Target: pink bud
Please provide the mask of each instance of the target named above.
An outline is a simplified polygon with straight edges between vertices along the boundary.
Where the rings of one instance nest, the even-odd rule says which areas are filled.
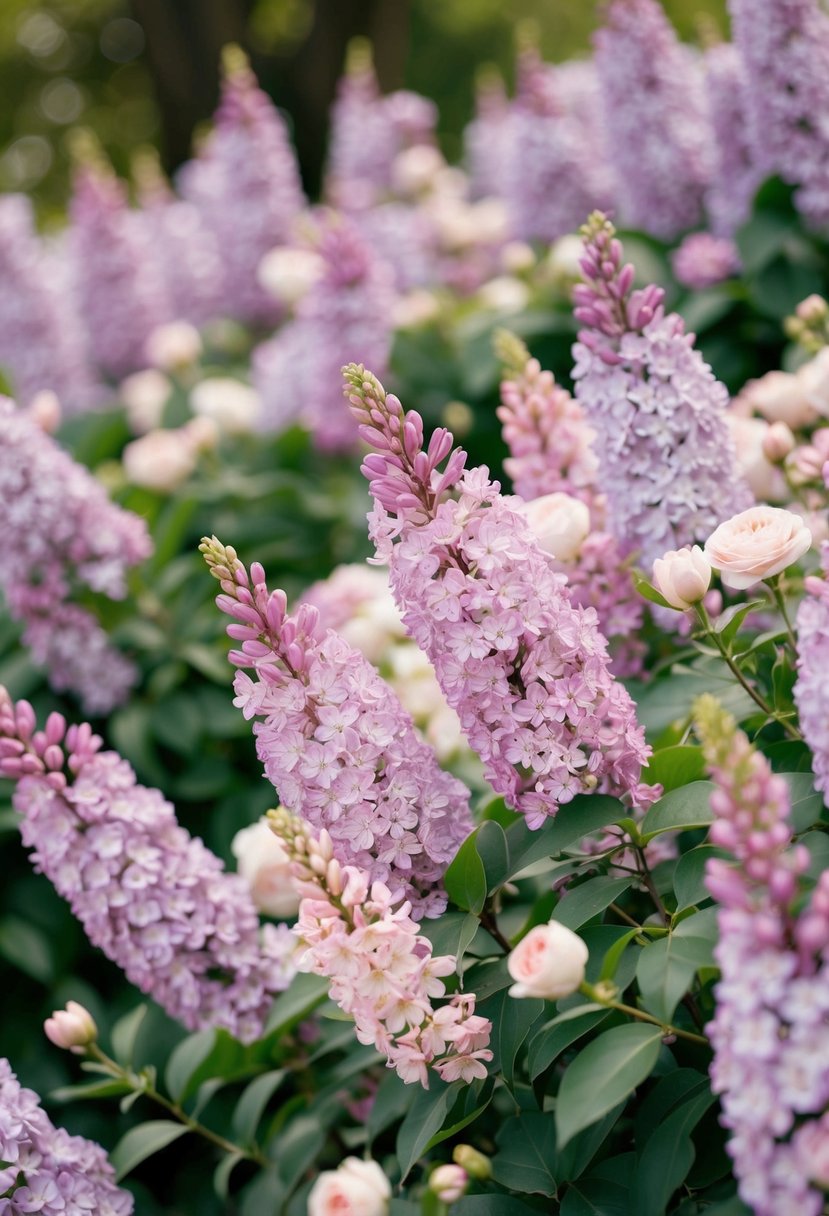
[[[432,1173],[429,1182],[429,1188],[444,1204],[452,1204],[462,1197],[466,1191],[469,1181],[469,1175],[461,1166],[454,1164],[445,1164],[437,1167]]]
[[[771,424],[765,434],[762,441],[762,450],[767,460],[774,464],[780,463],[794,450],[796,443],[795,438],[790,428],[785,422],[778,421]]]
[[[77,1054],[83,1054],[84,1049],[97,1040],[97,1027],[92,1017],[84,1007],[75,1001],[69,1000],[65,1009],[54,1012],[44,1023],[44,1031],[51,1042],[60,1048],[71,1050]]]

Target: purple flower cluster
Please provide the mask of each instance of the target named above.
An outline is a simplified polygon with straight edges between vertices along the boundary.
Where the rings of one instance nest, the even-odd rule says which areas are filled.
[[[92,1213],[96,1216],[130,1216],[134,1209],[133,1196],[115,1185],[113,1169],[104,1151],[98,1144],[55,1127],[41,1107],[37,1094],[21,1086],[6,1059],[0,1058],[0,1216],[22,1216],[29,1213],[39,1213],[43,1216],[78,1216],[82,1213]]]
[[[707,886],[719,903],[719,940],[714,953],[722,974],[716,990],[717,1011],[707,1030],[715,1055],[711,1070],[712,1087],[721,1097],[723,1123],[731,1132],[728,1146],[742,1198],[757,1216],[817,1216],[825,1210],[821,1189],[829,1184],[826,1107],[829,1097],[829,877],[825,871],[806,908],[796,918],[792,909],[809,855],[803,846],[792,847],[788,787],[711,697],[705,697],[697,706],[698,729],[716,788],[710,803],[715,816],[709,839],[734,855],[737,865],[720,860],[708,862]]]
[[[755,161],[764,176],[777,173],[786,181],[798,186],[796,200],[800,211],[816,225],[825,225],[829,219],[829,14],[818,0],[728,0],[734,42],[742,58],[747,82],[746,99],[747,128]]]
[[[223,313],[244,322],[267,325],[278,317],[280,309],[258,283],[257,270],[264,255],[272,248],[289,240],[295,220],[305,205],[297,164],[284,119],[258,85],[245,57],[237,47],[225,51],[225,78],[215,126],[198,157],[183,168],[179,178],[182,195],[196,206],[222,254],[223,269]]]
[[[357,352],[370,351],[380,367],[386,367],[391,347],[394,296],[390,268],[378,259],[370,245],[347,218],[329,212],[318,219],[315,247],[322,261],[322,274],[297,305],[295,318],[283,326],[275,337],[256,348],[253,357],[253,381],[263,401],[263,428],[277,431],[298,417],[314,434],[317,444],[323,451],[336,451],[356,445],[356,429],[348,413],[342,409],[340,368]]]
[[[692,290],[703,290],[734,276],[740,268],[739,252],[735,244],[729,237],[719,237],[707,232],[695,232],[685,237],[672,255],[672,266],[675,277],[680,284]]]
[[[631,699],[609,672],[606,641],[599,632],[595,611],[574,606],[549,556],[539,547],[524,517],[502,496],[484,466],[464,472],[466,453],[452,447],[452,434],[438,428],[425,449],[422,420],[414,411],[407,412],[362,365],[344,368],[347,396],[363,437],[375,449],[362,464],[375,500],[370,527],[379,560],[389,561],[391,584],[407,630],[430,659],[447,700],[457,712],[469,742],[484,762],[487,779],[536,828],[577,793],[598,789],[633,794],[648,753]],[[442,474],[437,467],[449,457]]]
[[[733,44],[721,43],[706,50],[704,61],[707,93],[712,127],[714,167],[706,198],[706,207],[713,230],[719,235],[731,236],[749,216],[753,199],[762,178],[755,159],[747,118],[748,86],[745,68],[741,55]]]
[[[625,224],[669,239],[701,219],[704,193],[711,177],[710,138],[701,68],[690,49],[680,43],[658,0],[613,0],[607,12],[606,25],[595,34],[595,61],[601,83],[604,117],[607,134],[606,151],[615,170],[617,204]]]
[[[510,152],[510,124],[511,108],[501,76],[493,69],[481,73],[477,84],[475,116],[464,130],[464,158],[470,179],[470,190],[473,198],[499,197],[504,189],[504,167]]]
[[[634,268],[622,263],[622,248],[611,223],[596,212],[585,228],[584,282],[574,288],[575,316],[582,325],[574,351],[577,394],[597,435],[594,446],[600,463],[599,481],[608,501],[608,523],[621,544],[646,568],[666,551],[706,539],[718,524],[751,504],[750,493],[737,474],[736,456],[726,423],[727,391],[694,347],[694,335],[685,333],[683,320],[676,314],[664,314],[662,289],[654,286],[633,291]]]
[[[797,618],[797,677],[794,692],[802,732],[812,752],[817,788],[823,793],[825,802],[829,805],[829,684],[826,677],[829,654],[829,553],[829,543],[824,543],[822,551],[823,578],[811,577],[806,580],[807,594],[799,606]]]
[[[114,752],[99,752],[101,741],[87,725],[68,727],[60,714],[51,714],[43,730],[37,730],[33,711],[26,701],[14,703],[0,686],[0,776],[18,781],[12,803],[22,818],[20,828],[24,845],[33,850],[32,861],[69,903],[91,942],[124,970],[126,977],[190,1030],[222,1026],[246,1042],[261,1036],[273,996],[287,986],[292,976],[292,939],[287,926],[261,925],[246,885],[239,876],[226,873],[220,860],[178,824],[174,810],[159,791],[139,785],[129,764]]]
[[[252,669],[254,678],[239,670],[234,681],[236,704],[248,719],[253,718],[259,757],[284,806],[318,830],[328,829],[339,861],[364,871],[370,881],[381,881],[423,915],[438,916],[447,904],[439,880],[472,826],[468,790],[460,781],[440,769],[432,749],[419,738],[409,716],[366,658],[334,633],[319,630],[317,609],[305,604],[292,616],[286,614],[286,597],[282,591],[268,592],[262,567],[254,562],[250,576],[234,552],[213,538],[200,546],[211,570],[222,586],[216,604],[237,622],[227,627],[229,635],[242,644],[229,655],[235,666]]]
[[[15,562],[5,565],[0,581],[11,615],[25,623],[24,642],[32,648],[35,660],[47,667],[51,683],[58,689],[70,689],[81,697],[87,712],[102,713],[121,701],[134,681],[134,669],[111,645],[93,614],[69,601],[79,586],[118,600],[124,596],[127,569],[148,557],[152,546],[143,520],[111,503],[101,485],[40,429],[35,420],[6,398],[0,398],[0,511],[9,535],[14,538]]]

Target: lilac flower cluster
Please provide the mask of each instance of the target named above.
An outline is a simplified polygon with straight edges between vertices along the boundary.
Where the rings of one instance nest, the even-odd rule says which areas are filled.
[[[731,236],[750,214],[751,204],[761,180],[748,128],[747,105],[748,82],[742,56],[733,44],[721,43],[706,50],[704,61],[707,94],[712,127],[714,168],[706,197],[706,207],[713,230],[718,235]]]
[[[707,232],[698,232],[687,235],[671,256],[672,266],[675,277],[680,284],[692,290],[703,290],[734,276],[740,269],[739,253],[735,244],[729,237],[719,237]]]
[[[829,687],[826,676],[829,653],[829,556],[829,543],[825,542],[822,549],[823,578],[809,577],[806,581],[807,594],[801,602],[797,616],[797,679],[793,690],[802,732],[812,752],[817,788],[823,793],[825,802],[829,805]]]
[[[464,473],[466,453],[452,447],[452,434],[439,428],[424,449],[423,423],[359,364],[344,368],[347,396],[363,437],[375,449],[362,464],[376,504],[369,521],[378,558],[390,562],[391,584],[407,630],[431,660],[448,703],[456,709],[469,742],[481,758],[491,785],[536,828],[576,794],[599,788],[633,795],[648,753],[631,699],[609,672],[606,642],[598,630],[595,611],[574,606],[549,556],[539,547],[525,519],[500,492],[484,466]]]
[[[287,987],[293,974],[291,933],[286,926],[261,925],[246,885],[239,876],[225,873],[221,860],[178,825],[174,810],[159,791],[139,785],[129,764],[114,752],[100,752],[101,741],[87,725],[68,727],[60,714],[51,713],[43,730],[38,730],[33,710],[25,700],[14,703],[0,686],[0,775],[18,782],[12,803],[22,818],[20,829],[24,845],[33,850],[32,861],[69,903],[91,942],[126,972],[126,977],[190,1030],[223,1026],[245,1042],[259,1038],[274,994]]]
[[[35,420],[6,398],[0,398],[0,510],[9,534],[14,537],[15,559],[0,575],[0,581],[11,615],[25,624],[24,642],[31,647],[36,661],[46,665],[51,683],[59,690],[70,689],[81,697],[88,712],[105,712],[124,699],[136,676],[132,665],[113,649],[93,614],[69,601],[79,585],[117,600],[124,596],[127,569],[150,555],[151,541],[141,518],[110,503],[102,486],[40,429]]]
[[[624,223],[669,239],[701,219],[704,193],[711,176],[709,131],[701,70],[690,49],[680,43],[658,0],[613,0],[608,9],[605,26],[595,34],[595,61],[601,83],[605,126],[607,133],[606,151],[615,169],[617,201]]]
[[[573,603],[596,610],[602,634],[607,638],[616,676],[641,675],[643,647],[637,635],[642,622],[643,606],[615,537],[604,529],[605,506],[597,487],[598,465],[592,445],[594,436],[580,404],[531,356],[522,342],[505,330],[496,335],[496,350],[506,370],[500,388],[502,405],[496,410],[503,424],[503,437],[512,454],[503,462],[518,494],[527,501],[561,491],[581,499],[590,507],[592,529],[574,560],[556,565],[566,575]]]
[[[573,350],[578,398],[598,436],[594,445],[600,462],[600,484],[607,497],[609,524],[619,541],[646,568],[663,553],[707,538],[718,524],[751,504],[750,493],[738,476],[734,446],[725,421],[728,393],[694,347],[694,335],[685,333],[681,317],[663,312],[663,289],[653,286],[633,291],[634,267],[622,264],[622,248],[611,223],[600,213],[594,213],[584,231],[585,255],[581,264],[586,282],[574,288],[575,316],[583,326]]]
[[[130,1216],[134,1209],[133,1196],[115,1185],[113,1169],[104,1151],[98,1144],[55,1127],[41,1107],[37,1094],[21,1085],[6,1059],[0,1058],[0,1216],[22,1216],[27,1213],[39,1213],[43,1216],[74,1216],[81,1213],[93,1213],[97,1216]]]
[[[428,1089],[430,1067],[445,1081],[485,1079],[487,1062],[494,1058],[490,1047],[491,1021],[475,1014],[476,995],[460,992],[437,1010],[432,1002],[446,993],[442,978],[457,970],[456,957],[433,955],[430,941],[419,934],[409,901],[398,901],[386,885],[353,866],[342,866],[334,856],[333,838],[324,829],[316,839],[307,825],[281,808],[269,813],[270,825],[289,851],[302,900],[295,930],[305,948],[298,958],[298,969],[331,979],[330,997],[354,1019],[359,1042],[374,1045],[405,1083],[417,1082]]]
[[[236,704],[248,719],[259,718],[254,727],[258,754],[285,807],[319,830],[330,831],[338,860],[366,872],[370,880],[386,883],[397,898],[406,898],[422,915],[438,916],[447,903],[439,884],[443,873],[472,827],[466,786],[439,768],[433,751],[418,736],[410,717],[364,656],[331,631],[322,636],[315,607],[303,603],[292,617],[286,614],[286,597],[282,591],[268,592],[262,567],[254,562],[249,576],[234,550],[213,539],[202,541],[202,551],[222,590],[216,604],[237,622],[228,626],[228,634],[242,645],[229,656],[236,666],[253,670],[254,678],[239,670],[235,678]]]
[[[340,367],[355,351],[370,351],[384,369],[391,350],[393,293],[390,271],[347,218],[328,213],[317,220],[315,247],[323,266],[319,277],[298,304],[295,318],[282,327],[275,337],[256,348],[253,357],[253,381],[263,401],[263,427],[278,431],[297,416],[315,435],[320,448],[329,452],[351,447],[356,444],[356,428],[341,403]]]
[[[708,861],[707,888],[719,903],[719,940],[714,953],[722,974],[716,990],[717,1011],[707,1030],[715,1055],[711,1070],[712,1087],[721,1096],[723,1124],[732,1132],[728,1145],[741,1197],[757,1216],[780,1216],[782,1212],[818,1216],[825,1210],[821,1189],[829,1185],[824,1112],[829,1101],[829,875],[825,871],[806,908],[795,918],[792,909],[809,855],[803,846],[792,847],[788,787],[711,697],[702,698],[696,709],[697,727],[716,789],[710,800],[715,817],[709,839],[735,855],[736,866],[722,860]]]
[[[746,99],[747,128],[755,161],[764,177],[775,173],[798,187],[796,199],[800,211],[816,225],[825,225],[829,218],[829,14],[819,0],[763,0],[759,5],[750,0],[728,0],[734,41],[742,59],[747,80]]]
[[[481,71],[477,84],[475,116],[464,130],[464,159],[470,179],[470,190],[473,198],[499,197],[504,188],[504,167],[510,152],[510,127],[511,109],[501,76],[494,70]]]
[[[295,220],[305,205],[297,163],[284,120],[258,84],[244,54],[236,47],[225,51],[223,90],[215,126],[198,157],[183,168],[179,178],[182,196],[195,205],[221,252],[223,264],[223,313],[252,324],[266,324],[278,318],[279,308],[258,283],[257,272],[260,261],[271,248],[288,240]]]

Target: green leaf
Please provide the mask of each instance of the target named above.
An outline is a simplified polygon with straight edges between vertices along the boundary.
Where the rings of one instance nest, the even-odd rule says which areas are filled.
[[[12,915],[6,915],[0,921],[0,955],[22,972],[42,984],[50,984],[54,978],[54,962],[49,940],[44,932],[27,921]]]
[[[568,890],[553,911],[553,919],[574,931],[605,909],[631,885],[631,878],[616,878],[600,875]]]
[[[213,1179],[214,1190],[219,1199],[227,1200],[229,1193],[229,1188],[231,1175],[236,1166],[245,1160],[245,1155],[241,1153],[226,1154],[219,1163],[214,1172]]]
[[[565,1011],[540,1028],[529,1043],[528,1052],[528,1068],[530,1079],[534,1080],[543,1072],[574,1042],[594,1029],[610,1016],[610,1010],[603,1006],[593,1003]]]
[[[403,1118],[411,1105],[412,1097],[411,1086],[404,1083],[394,1071],[389,1071],[380,1084],[368,1117],[367,1128],[370,1142],[398,1120]]]
[[[612,980],[615,976],[620,963],[628,947],[640,931],[636,928],[632,928],[621,935],[605,953],[599,974],[599,980]],[[619,987],[627,986],[620,982]]]
[[[761,599],[731,606],[721,613],[714,624],[714,629],[725,645],[729,646],[737,634],[746,617],[753,611],[759,608],[768,607],[767,602]]]
[[[116,1172],[116,1181],[120,1181],[144,1160],[165,1148],[190,1130],[186,1125],[168,1120],[151,1120],[129,1130],[110,1153],[110,1160]]]
[[[658,1058],[662,1035],[660,1028],[638,1023],[630,1023],[604,1032],[581,1052],[565,1071],[559,1091],[556,1109],[556,1129],[560,1150],[581,1130],[592,1125],[624,1099],[651,1074]]]
[[[725,851],[715,846],[701,845],[690,850],[680,857],[675,868],[673,878],[674,891],[677,901],[677,911],[683,911],[698,904],[709,897],[705,882],[705,871],[708,860],[729,856]]]
[[[548,820],[536,831],[529,830],[524,821],[514,824],[506,833],[510,857],[508,877],[512,877],[538,860],[555,857],[585,836],[627,816],[629,810],[618,800],[605,795],[578,795],[569,803],[561,807],[555,817]]]
[[[492,1160],[493,1179],[501,1185],[520,1192],[552,1196],[556,1194],[556,1182],[552,1170],[556,1150],[553,1114],[528,1111],[510,1119],[502,1126],[496,1137],[499,1150]]]
[[[812,772],[787,772],[780,774],[788,784],[791,803],[791,820],[796,834],[800,834],[821,821],[824,814],[824,803],[822,795],[815,790]]]
[[[488,888],[486,872],[483,861],[476,846],[477,829],[464,841],[444,875],[444,885],[448,896],[452,903],[461,908],[477,915],[482,911],[486,900]]]
[[[124,1067],[132,1066],[136,1041],[148,1009],[146,1003],[138,1006],[118,1020],[112,1028],[111,1035],[112,1053],[117,1062]]]
[[[604,1179],[585,1177],[571,1184],[568,1188],[561,1205],[560,1216],[631,1216],[631,1210],[629,1206],[629,1191],[623,1184]]]
[[[434,955],[450,955],[457,958],[459,971],[466,950],[469,946],[480,928],[478,917],[473,913],[447,911],[437,919],[424,921],[419,932],[432,943]]]
[[[86,1099],[98,1099],[114,1097],[132,1093],[131,1086],[125,1082],[115,1080],[65,1086],[56,1089],[49,1094],[50,1099],[56,1102],[65,1102]]]
[[[232,1124],[235,1138],[242,1144],[246,1145],[254,1141],[257,1128],[269,1101],[287,1075],[288,1069],[280,1069],[267,1072],[257,1077],[247,1085],[235,1107],[232,1118]]]
[[[300,1115],[282,1128],[278,1137],[271,1146],[271,1155],[275,1156],[278,1174],[287,1191],[290,1192],[321,1151],[326,1139],[326,1130],[318,1119],[310,1115]]]
[[[634,586],[637,591],[643,598],[664,608],[671,608],[672,606],[644,575],[635,569],[631,569],[631,575]]]
[[[538,1210],[523,1203],[519,1200],[503,1194],[485,1195],[465,1196],[451,1206],[452,1216],[538,1216]]]
[[[448,1138],[456,1135],[476,1119],[488,1106],[492,1099],[495,1088],[495,1078],[488,1078],[484,1081],[477,1081],[463,1087],[442,1128],[431,1137],[427,1145],[427,1151]]]
[[[216,1043],[216,1030],[211,1029],[201,1031],[189,1036],[177,1045],[169,1057],[165,1071],[165,1084],[170,1095],[177,1102],[183,1099],[188,1089],[190,1080],[214,1048]]]
[[[405,1180],[413,1167],[425,1152],[431,1138],[440,1131],[456,1099],[463,1082],[457,1081],[449,1085],[431,1078],[429,1090],[418,1090],[412,1101],[408,1112],[398,1132],[396,1147],[397,1156],[401,1171],[401,1182]]]
[[[266,1035],[276,1037],[286,1032],[304,1018],[328,996],[328,981],[323,977],[300,973],[294,979],[286,990],[278,996],[271,1009],[266,1026]]]
[[[694,976],[699,968],[714,966],[712,951],[715,938],[711,935],[711,921],[704,914],[715,909],[707,909],[682,921],[672,933],[651,943],[640,952],[636,975],[645,1009],[666,1022],[670,1021],[679,1002],[690,987]]]
[[[490,1073],[500,1072],[507,1085],[512,1086],[516,1058],[519,1050],[537,1020],[543,1015],[544,1001],[538,998],[512,998],[506,989],[476,1004],[476,1013],[491,1020],[493,1027],[489,1046],[493,1051],[493,1060],[489,1067]]]
[[[670,1196],[681,1185],[693,1163],[695,1154],[690,1135],[699,1121],[717,1099],[705,1080],[698,1092],[665,1119],[646,1142],[637,1171],[633,1206],[640,1216],[664,1216]]]
[[[482,823],[475,834],[476,848],[483,862],[487,883],[488,893],[492,893],[506,882],[509,869],[509,857],[507,841],[503,827],[493,819],[488,819]]]
[[[710,808],[710,796],[716,787],[713,782],[705,780],[692,782],[666,794],[650,807],[641,825],[641,835],[646,838],[668,831],[684,830],[709,826],[714,818]]]
[[[701,747],[688,745],[674,745],[655,752],[649,760],[644,776],[650,785],[661,784],[664,793],[704,778],[706,771]]]
[[[626,1104],[623,1100],[615,1106],[598,1121],[580,1132],[559,1152],[556,1169],[561,1182],[571,1182],[580,1177],[587,1169],[593,1159],[606,1142],[623,1112]],[[611,1176],[613,1181],[620,1181],[616,1177]]]

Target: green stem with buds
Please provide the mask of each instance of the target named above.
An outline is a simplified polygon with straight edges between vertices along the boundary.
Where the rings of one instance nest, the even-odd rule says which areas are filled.
[[[591,1000],[608,1008],[616,1010],[636,1019],[659,1027],[665,1036],[675,1036],[700,1045],[709,1046],[709,1041],[705,1036],[684,1030],[632,1006],[615,1000],[615,994],[618,990],[613,984],[606,982],[593,985],[584,982],[578,990]]]

